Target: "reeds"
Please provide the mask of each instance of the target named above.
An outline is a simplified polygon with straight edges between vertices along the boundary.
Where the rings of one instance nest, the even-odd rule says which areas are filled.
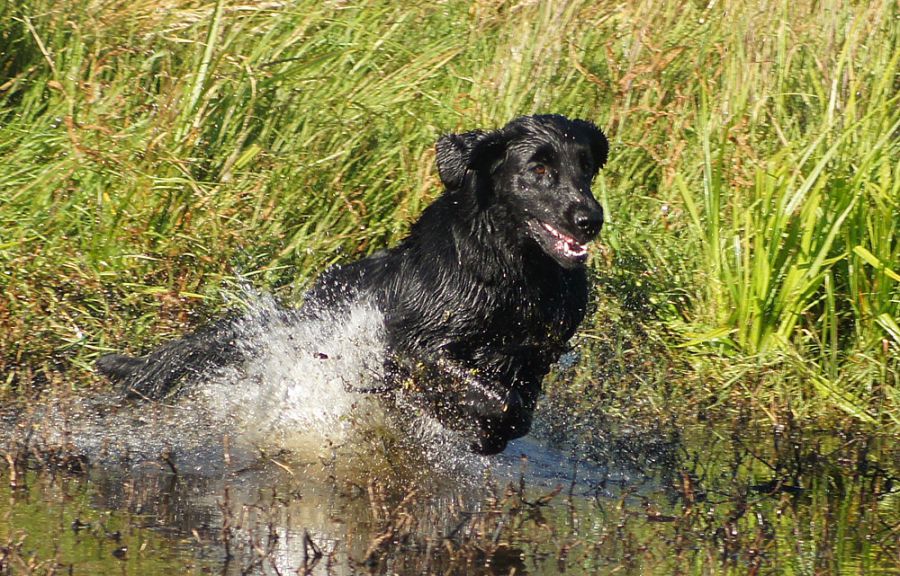
[[[710,352],[747,372],[778,372],[755,396],[818,413],[836,407],[868,422],[898,421],[899,282],[898,213],[898,30],[895,1],[844,3],[767,0],[761,3],[591,2],[397,4],[389,2],[221,1],[111,2],[34,0],[0,7],[0,361],[1,383],[10,395],[68,370],[66,382],[85,382],[89,363],[100,350],[149,344],[195,322],[190,311],[220,309],[223,284],[236,273],[292,299],[322,267],[393,243],[440,188],[433,167],[432,144],[442,132],[499,126],[519,113],[556,112],[595,119],[612,137],[611,162],[594,185],[609,214],[604,240],[613,269],[595,261],[599,275],[620,274],[625,291],[641,284],[658,304],[650,327],[676,326],[673,351],[704,371]],[[726,378],[708,385],[727,389]]]

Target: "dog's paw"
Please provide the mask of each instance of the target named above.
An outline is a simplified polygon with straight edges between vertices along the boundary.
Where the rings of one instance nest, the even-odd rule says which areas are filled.
[[[532,409],[518,389],[510,388],[501,392],[491,391],[487,393],[482,389],[470,390],[465,399],[473,432],[473,439],[470,447],[474,452],[484,455],[496,454],[504,451],[509,441],[528,434],[532,423]]]
[[[522,406],[522,399],[518,392],[514,389],[509,388],[505,389],[497,385],[474,380],[470,380],[461,399],[462,405],[469,414],[479,419],[494,419],[503,420],[508,413],[520,410]]]

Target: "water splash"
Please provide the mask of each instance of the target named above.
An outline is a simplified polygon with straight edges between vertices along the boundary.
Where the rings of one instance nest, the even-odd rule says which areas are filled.
[[[351,469],[365,469],[380,465],[414,471],[424,469],[454,475],[478,476],[488,465],[489,460],[470,453],[465,440],[404,399],[402,393],[370,393],[382,385],[385,348],[383,315],[370,303],[361,301],[343,310],[314,317],[279,307],[270,296],[245,293],[251,301],[236,327],[237,342],[246,359],[235,365],[217,369],[192,383],[179,395],[157,402],[127,401],[116,395],[84,396],[67,394],[44,403],[22,419],[24,427],[35,430],[41,446],[64,446],[98,464],[131,466],[169,464],[194,474],[212,475],[287,451],[294,462],[318,462],[324,459],[339,459]]]
[[[214,419],[229,423],[247,440],[262,446],[301,450],[346,442],[354,421],[364,416],[375,424],[382,417],[380,405],[373,395],[359,392],[377,385],[381,379],[384,354],[383,319],[373,305],[362,302],[341,313],[302,320],[295,316],[274,314],[274,304],[268,299],[260,301],[245,318],[240,345],[250,359],[237,366],[228,367],[194,389],[182,400],[209,412]]]
[[[385,332],[382,314],[365,300],[338,312],[311,316],[279,307],[272,297],[245,292],[246,311],[237,322],[237,343],[246,359],[239,364],[219,369],[192,383],[179,396],[158,402],[126,401],[119,397],[67,398],[44,406],[32,416],[46,445],[67,444],[93,462],[117,466],[172,464],[181,472],[209,476],[254,465],[262,458],[301,463],[332,461],[350,475],[385,472],[410,478],[429,474],[450,477],[456,482],[478,478],[489,469],[503,478],[516,476],[521,469],[520,456],[528,456],[533,470],[545,465],[549,483],[570,477],[571,464],[564,454],[532,436],[511,443],[505,455],[488,458],[471,453],[466,438],[446,428],[407,399],[401,393],[370,393],[384,382]],[[539,408],[534,428],[539,436],[544,409]]]

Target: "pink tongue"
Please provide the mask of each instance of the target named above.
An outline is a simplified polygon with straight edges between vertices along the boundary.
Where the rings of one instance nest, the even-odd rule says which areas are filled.
[[[555,245],[556,250],[559,252],[569,256],[580,256],[586,254],[586,248],[584,245],[576,244],[570,244],[563,240],[558,240]]]
[[[548,224],[542,224],[556,239],[554,247],[557,252],[568,257],[577,257],[584,256],[587,252],[587,245],[579,244],[574,240],[563,234]]]

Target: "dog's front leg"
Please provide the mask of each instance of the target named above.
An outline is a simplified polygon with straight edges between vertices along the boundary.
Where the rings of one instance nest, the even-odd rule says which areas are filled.
[[[412,360],[406,355],[390,354],[385,364],[385,381],[387,389],[403,389],[427,400],[441,412],[488,417],[500,417],[512,407],[518,406],[520,400],[516,391],[497,382],[488,375],[448,358],[424,359],[419,356]]]
[[[530,428],[532,411],[535,404],[527,390],[500,380],[448,358],[410,361],[406,356],[390,355],[386,365],[386,387],[392,390],[403,389],[408,398],[423,408],[448,428],[473,434],[472,450],[484,454],[493,454],[503,450],[508,440],[526,434]]]

